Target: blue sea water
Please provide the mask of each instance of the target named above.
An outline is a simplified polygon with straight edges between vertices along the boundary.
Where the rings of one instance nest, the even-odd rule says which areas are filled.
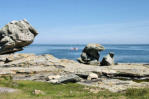
[[[115,62],[126,63],[149,63],[149,44],[136,45],[132,44],[124,44],[120,45],[116,44],[112,45],[113,44],[106,44],[102,46],[104,46],[106,50],[101,52],[100,55],[100,61],[102,60],[103,56],[107,55],[110,52],[114,52],[115,54]],[[85,46],[85,45],[68,44],[48,44],[32,44],[32,45],[25,47],[24,50],[19,52],[20,53],[33,53],[38,55],[47,54],[51,54],[56,57],[58,58],[62,58],[76,60],[80,55],[82,51]],[[79,49],[77,50],[71,50],[71,48],[75,48],[74,47]]]

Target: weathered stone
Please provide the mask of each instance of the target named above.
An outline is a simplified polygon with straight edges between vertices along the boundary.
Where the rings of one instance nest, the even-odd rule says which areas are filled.
[[[18,91],[17,89],[10,88],[4,87],[0,87],[0,93],[12,93]]]
[[[139,80],[148,81],[149,79],[149,65],[147,64],[120,64],[109,66],[95,66],[83,64],[81,64],[75,61],[64,59],[58,59],[51,55],[43,55],[25,54],[21,54],[17,53],[17,54],[4,55],[0,55],[0,62],[2,62],[0,65],[0,76],[12,75],[13,80],[30,80],[43,81],[53,83],[57,83],[78,82],[87,82],[85,83],[97,86],[96,85],[101,88],[107,89],[114,92],[125,90],[128,88],[138,88],[145,87],[149,86],[146,82],[142,83],[138,83],[133,81]],[[95,76],[90,74],[94,73],[98,75]],[[5,62],[7,58],[10,61]],[[126,79],[126,82],[123,80],[122,79]]]
[[[37,66],[41,65],[46,66],[55,65],[55,66],[57,65],[53,63],[55,63],[60,60],[58,60],[58,59],[51,55],[45,55],[37,56],[34,54],[20,54],[16,53],[16,54],[0,55],[0,62],[1,62],[0,66],[7,67],[23,67],[34,66],[39,65]],[[51,61],[52,59],[52,63]]]
[[[23,50],[23,47],[28,45],[32,43],[36,35],[38,34],[36,30],[26,21],[28,20],[23,20],[19,21],[13,21],[4,26],[1,30],[0,28],[0,54],[5,54],[12,53],[14,52]]]
[[[103,58],[100,64],[102,66],[107,66],[114,65],[114,53],[110,52],[108,55]]]
[[[149,88],[148,85],[149,87],[149,83],[147,82],[142,82],[138,83],[131,80],[126,80],[112,79],[101,78],[100,81],[94,82],[89,82],[91,83],[85,82],[80,82],[79,84],[87,85],[88,86],[92,86],[98,88],[100,89],[98,90],[102,89],[106,89],[112,92],[119,92],[124,91],[129,88]]]
[[[49,76],[48,76],[47,80],[52,83],[58,83],[59,81],[58,80],[63,76],[57,75],[51,75]]]
[[[42,94],[43,96],[44,92],[43,91],[35,89],[33,92],[33,94],[38,95]]]
[[[100,65],[99,59],[100,55],[99,52],[104,50],[104,47],[102,45],[98,44],[88,44],[83,50],[81,56],[81,58],[76,59],[81,63],[93,65]]]
[[[87,79],[88,80],[98,79],[98,75],[94,73],[90,73]]]
[[[56,77],[53,76],[52,79],[53,77],[55,78],[54,79],[53,79],[52,80],[50,76],[49,82],[54,83],[59,83],[57,84],[62,83],[75,82],[77,82],[81,80],[82,79],[78,76],[74,74],[69,74],[65,75],[62,75],[57,77],[56,75]]]
[[[48,75],[48,80],[53,80],[58,79],[62,76],[58,75],[50,75],[49,77]]]

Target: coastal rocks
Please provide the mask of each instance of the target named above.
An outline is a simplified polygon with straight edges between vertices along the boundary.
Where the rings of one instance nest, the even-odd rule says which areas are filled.
[[[7,54],[12,53],[14,52],[23,50],[23,46],[24,47],[32,43],[35,37],[38,33],[37,32],[27,21],[28,20],[23,20],[19,21],[13,21],[9,23],[2,28],[0,30],[0,54]]]
[[[52,63],[55,63],[60,60],[58,60],[58,59],[51,55],[45,55],[37,56],[34,54],[21,54],[15,53],[17,54],[12,54],[0,55],[0,64],[1,62],[0,66],[5,67],[21,67],[36,66],[48,66],[53,65],[57,66],[58,65]],[[52,61],[52,62],[50,61],[51,59]]]
[[[27,54],[23,54],[15,53],[17,54],[1,55],[0,56],[0,61],[3,62],[0,66],[0,76],[2,77],[7,76],[11,76],[13,80],[26,80],[41,81],[45,82],[54,83],[54,84],[74,82],[81,83],[84,85],[88,84],[97,86],[103,89],[107,89],[114,92],[125,90],[128,88],[135,88],[145,87],[149,86],[145,81],[149,81],[149,65],[137,64],[120,64],[109,66],[95,66],[91,65],[81,64],[75,61],[64,59],[58,59],[51,55],[41,55]],[[143,83],[138,83],[134,81],[140,81]]]
[[[103,57],[103,58],[100,64],[102,66],[107,66],[114,65],[114,53],[110,52],[107,56]]]
[[[98,61],[100,56],[99,52],[104,50],[104,47],[102,45],[98,44],[88,44],[83,50],[80,58],[78,58],[78,60],[80,63],[94,65],[100,65],[100,62]]]

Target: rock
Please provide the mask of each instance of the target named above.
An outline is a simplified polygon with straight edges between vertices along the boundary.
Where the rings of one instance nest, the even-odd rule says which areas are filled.
[[[51,83],[55,83],[60,84],[58,83],[63,83],[74,82],[72,83],[80,81],[82,79],[80,77],[74,74],[64,74],[66,75],[63,75],[59,76],[61,75],[51,76],[47,76],[50,78],[49,81]]]
[[[98,79],[98,75],[94,73],[90,73],[87,79],[88,80]]]
[[[81,78],[78,76],[74,74],[68,74],[64,76],[63,76],[59,79],[57,83],[65,83],[72,82],[72,83],[81,81]]]
[[[78,83],[81,84],[89,86],[98,88],[102,89],[106,89],[112,92],[119,92],[124,91],[129,88],[149,88],[148,85],[149,87],[149,83],[147,82],[142,82],[138,83],[130,80],[126,80],[112,79],[101,78],[100,81],[87,83],[85,82]]]
[[[36,95],[41,95],[39,94],[43,95],[45,93],[43,91],[35,89],[32,93]]]
[[[98,44],[88,44],[83,50],[81,56],[81,58],[78,58],[78,61],[81,63],[93,65],[100,65],[99,59],[100,55],[99,52],[104,50],[104,47],[102,45]]]
[[[1,62],[0,66],[7,67],[21,67],[36,66],[40,66],[38,65],[42,66],[40,65],[44,66],[48,66],[52,65],[55,66],[53,65],[58,66],[55,64],[53,64],[59,61],[61,61],[51,55],[42,55],[38,56],[34,54],[21,54],[15,53],[17,54],[12,54],[0,55],[0,64]],[[52,63],[51,61],[52,59]]]
[[[58,79],[62,76],[58,75],[50,75],[49,77],[48,75],[48,80],[53,80]]]
[[[37,32],[27,21],[28,20],[23,20],[19,21],[13,21],[9,23],[2,28],[0,30],[0,54],[7,54],[12,53],[14,52],[23,50],[23,46],[24,47],[32,43],[35,37],[38,33]]]
[[[124,80],[114,79],[110,78],[112,79],[101,78],[99,81],[95,82],[89,82],[91,83],[85,82],[79,82],[79,84],[82,84],[88,86],[97,88],[97,89],[90,91],[92,92],[97,91],[97,93],[99,88],[101,90],[106,89],[112,92],[119,92],[127,90],[129,88],[149,88],[148,85],[149,87],[149,83],[147,82],[142,82],[138,83],[131,80]]]
[[[102,66],[107,66],[114,65],[114,53],[110,52],[108,55],[103,58],[100,64]]]
[[[4,87],[0,87],[0,93],[12,93],[18,91],[17,89],[10,88]]]
[[[58,83],[58,79],[59,80],[61,76],[59,75],[51,75],[49,76],[48,76],[47,80],[52,83]]]

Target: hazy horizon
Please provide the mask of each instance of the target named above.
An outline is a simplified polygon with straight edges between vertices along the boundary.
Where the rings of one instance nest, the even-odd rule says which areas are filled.
[[[85,45],[90,43],[33,43],[30,45]],[[122,43],[117,44],[119,43],[105,43],[95,42],[91,42],[93,43],[97,43],[103,45],[149,45],[149,44],[145,43],[147,44],[143,43],[145,44],[141,43],[143,44],[139,44],[137,43],[138,44],[132,43],[133,44],[128,43],[130,44]]]
[[[23,0],[9,0],[2,0],[0,6],[0,12],[4,12],[0,19],[0,28],[9,22],[13,20],[18,20],[27,19],[31,25],[40,33],[35,39],[33,44],[85,44],[90,43],[111,44],[149,44],[149,12],[148,14],[149,8],[149,0],[108,0],[52,0],[45,0],[44,2],[40,0],[29,0],[31,1]]]

